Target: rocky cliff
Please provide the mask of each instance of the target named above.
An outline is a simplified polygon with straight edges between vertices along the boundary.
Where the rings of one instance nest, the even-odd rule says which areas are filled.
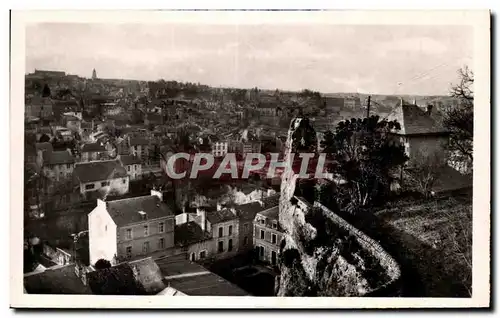
[[[285,170],[282,176],[279,219],[280,225],[284,229],[285,235],[280,247],[280,257],[279,261],[280,273],[276,280],[276,296],[361,296],[370,294],[394,283],[400,277],[399,267],[395,261],[375,242],[324,206],[318,202],[311,202],[297,195],[296,189],[298,178],[297,172],[290,168]],[[285,148],[285,160],[289,160],[291,156],[303,147],[297,147],[296,143],[301,141],[295,137],[309,134],[314,130],[306,120],[297,117],[291,123]]]

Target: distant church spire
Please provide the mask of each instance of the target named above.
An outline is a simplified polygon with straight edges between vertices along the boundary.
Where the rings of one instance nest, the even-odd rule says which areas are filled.
[[[97,79],[97,76],[96,71],[97,70],[93,69],[92,74],[92,78],[93,80]]]

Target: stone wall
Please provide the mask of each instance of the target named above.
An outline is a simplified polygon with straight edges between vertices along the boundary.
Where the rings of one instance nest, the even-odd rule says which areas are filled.
[[[284,231],[284,238],[281,243],[279,265],[281,274],[276,279],[276,296],[362,296],[371,295],[394,284],[398,281],[400,274],[399,266],[388,253],[383,250],[378,243],[373,240],[318,202],[311,204],[304,199],[295,195],[295,190],[298,176],[289,166],[282,175],[279,218],[280,225]],[[285,161],[289,160],[294,147],[292,137],[293,133],[298,129],[303,129],[302,119],[298,118],[292,121],[285,146]],[[333,233],[326,234],[325,228],[318,231],[312,224],[307,221],[312,215],[317,218],[313,223],[321,228],[322,224],[334,224],[334,229],[346,234],[337,236]],[[355,251],[346,246],[345,240],[354,241],[359,250]],[[365,262],[370,269],[375,268],[377,272],[364,271],[365,267]],[[313,215],[312,210],[322,211]]]

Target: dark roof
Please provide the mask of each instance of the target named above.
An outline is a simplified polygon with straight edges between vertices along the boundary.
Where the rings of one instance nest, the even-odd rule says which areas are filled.
[[[24,276],[24,286],[27,293],[32,294],[91,294],[89,287],[84,285],[80,278],[76,276],[74,264],[48,269],[43,272],[31,274]]]
[[[105,147],[100,143],[98,142],[94,142],[96,143],[87,143],[82,146],[81,152],[101,152],[105,151]]]
[[[154,260],[150,257],[143,259],[129,262],[128,264],[133,268],[135,267],[137,271],[138,276],[137,277],[138,282],[139,282],[148,294],[156,294],[162,290],[166,287],[163,282],[164,275],[162,274],[160,269]]]
[[[106,202],[108,212],[118,227],[143,221],[143,219],[139,211],[145,212],[147,219],[155,219],[168,216],[172,216],[174,215],[170,208],[155,195],[151,195],[149,196],[144,196],[124,199]]]
[[[112,160],[107,161],[97,161],[86,163],[80,163],[75,165],[74,174],[79,181],[83,183],[106,180],[126,177],[127,173],[124,167],[120,165],[118,161]]]
[[[276,193],[274,194],[264,198],[261,200],[264,205],[264,209],[265,207],[266,209],[272,207],[277,206],[279,205],[280,193]]]
[[[44,163],[49,165],[70,164],[74,163],[75,161],[74,157],[67,151],[45,151],[43,154]]]
[[[184,293],[189,296],[250,296],[247,292],[217,275],[209,271],[202,266],[184,259],[179,259],[170,261],[168,257],[167,259],[158,260],[157,262],[166,278],[167,283],[172,287]],[[194,274],[192,275],[183,275],[185,274]]]
[[[211,239],[210,233],[203,231],[199,224],[193,221],[181,224],[175,227],[175,232],[174,236],[175,240],[175,245],[180,246],[186,246],[198,242]]]
[[[53,151],[53,147],[51,143],[47,142],[44,142],[40,143],[36,143],[35,146],[36,151],[42,150],[42,151],[46,150],[51,151]]]
[[[426,112],[416,105],[410,105],[401,100],[400,104],[386,117],[389,121],[396,120],[401,126],[401,130],[396,132],[397,133],[403,135],[430,134],[438,134],[447,133],[447,130],[432,116],[426,113]]]
[[[218,211],[208,212],[206,216],[207,220],[212,224],[216,224],[221,223],[232,220],[237,219],[237,216],[232,212],[228,209],[222,209]]]
[[[279,207],[277,206],[274,207],[260,212],[258,214],[266,217],[267,218],[274,220],[278,220],[279,214]]]
[[[150,143],[145,138],[141,138],[135,137],[137,138],[130,138],[130,140],[129,142],[130,146],[139,145],[147,145]]]
[[[120,160],[124,166],[128,165],[139,164],[141,163],[140,159],[136,156],[132,155],[121,155],[120,158]]]
[[[251,202],[249,203],[237,206],[236,209],[238,213],[240,220],[253,220],[258,212],[262,211],[263,208],[260,202]]]

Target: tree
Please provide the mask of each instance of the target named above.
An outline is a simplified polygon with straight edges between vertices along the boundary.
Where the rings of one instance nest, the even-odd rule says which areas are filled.
[[[408,181],[410,187],[414,190],[422,194],[427,198],[431,196],[432,194],[431,190],[434,185],[437,178],[437,169],[441,166],[440,162],[441,162],[440,158],[435,154],[427,156],[422,153],[418,153],[413,159],[415,164],[413,165],[405,171]]]
[[[107,268],[111,268],[112,265],[111,265],[110,261],[103,259],[99,259],[95,264],[95,266],[94,266],[96,270],[99,270]]]
[[[473,72],[466,66],[458,71],[460,82],[452,87],[450,93],[451,96],[458,99],[458,105],[449,106],[444,111],[443,122],[445,127],[449,129],[451,133],[449,146],[451,151],[460,155],[462,159],[473,161],[473,130],[474,98],[473,90],[474,78]]]
[[[51,95],[51,91],[48,85],[46,84],[45,84],[42,91],[42,97],[50,97]]]
[[[332,151],[335,164],[330,167],[332,173],[344,183],[338,187],[339,206],[348,212],[354,213],[375,203],[378,199],[382,199],[389,193],[393,170],[405,163],[408,158],[405,154],[404,147],[391,137],[391,133],[401,129],[400,124],[395,121],[380,120],[378,116],[371,116],[370,118],[345,120],[339,123],[334,134],[333,142],[325,145]]]
[[[40,143],[46,142],[50,142],[50,137],[47,135],[46,134],[42,134],[42,135],[39,140]]]
[[[302,118],[298,126],[295,130],[292,135],[292,152],[307,152],[311,153],[316,152],[317,141],[316,138],[316,134],[312,126],[307,118]]]
[[[331,131],[326,131],[323,139],[320,143],[321,149],[322,147],[322,152],[327,154],[329,157],[333,154],[335,150],[334,143],[334,139],[335,137],[333,132]]]

